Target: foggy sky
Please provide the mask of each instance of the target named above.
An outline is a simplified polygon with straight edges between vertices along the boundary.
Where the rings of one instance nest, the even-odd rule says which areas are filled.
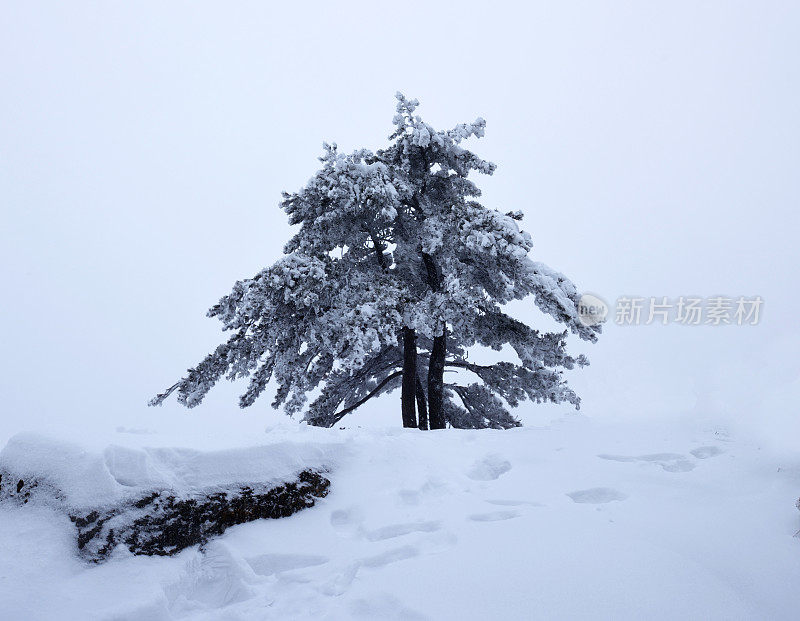
[[[569,374],[584,401],[582,413],[596,417],[716,415],[763,430],[775,440],[795,443],[799,368],[797,336],[800,124],[800,5],[793,3],[397,3],[83,3],[3,2],[0,24],[0,230],[1,286],[0,442],[17,431],[191,427],[209,434],[234,420],[257,431],[280,419],[266,397],[244,413],[235,404],[246,384],[218,386],[200,408],[187,412],[172,402],[157,410],[144,405],[154,393],[171,384],[223,339],[216,322],[203,315],[238,279],[249,277],[278,258],[291,230],[277,205],[282,190],[295,191],[316,171],[323,139],[348,150],[386,145],[398,89],[422,102],[418,113],[439,129],[485,117],[486,137],[467,146],[499,166],[493,178],[477,178],[486,206],[525,212],[523,227],[534,236],[533,258],[564,272],[580,287],[612,302],[619,296],[762,295],[763,321],[754,327],[608,326],[597,346],[573,345],[590,356],[593,366]],[[358,415],[399,419],[398,391]],[[519,317],[546,328],[552,327],[528,301],[514,306]],[[528,424],[546,423],[555,408],[523,408]]]

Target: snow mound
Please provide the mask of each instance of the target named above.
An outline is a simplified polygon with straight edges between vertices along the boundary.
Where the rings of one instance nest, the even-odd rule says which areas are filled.
[[[78,510],[108,506],[140,497],[149,492],[169,490],[177,495],[186,496],[211,489],[256,483],[267,485],[284,481],[307,469],[317,470],[332,468],[343,453],[343,444],[285,442],[242,448],[213,451],[166,447],[136,448],[114,445],[98,450],[36,434],[20,434],[11,438],[0,454],[0,494],[12,490],[18,481],[35,482],[38,490],[45,490],[72,509]]]

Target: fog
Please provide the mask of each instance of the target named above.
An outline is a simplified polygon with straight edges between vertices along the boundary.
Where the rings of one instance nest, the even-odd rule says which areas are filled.
[[[336,141],[343,150],[383,147],[391,128],[397,89],[421,101],[420,114],[438,128],[485,117],[487,137],[468,146],[499,165],[494,177],[478,179],[486,206],[525,212],[524,227],[534,238],[533,257],[567,274],[581,288],[614,303],[619,296],[758,296],[765,300],[758,326],[607,325],[597,345],[574,344],[593,364],[569,375],[583,399],[582,415],[602,418],[709,416],[788,450],[798,446],[798,252],[800,180],[800,7],[795,3],[441,3],[281,3],[8,3],[0,21],[0,223],[2,361],[0,367],[0,441],[25,428],[84,433],[121,427],[153,430],[191,428],[209,436],[234,423],[257,431],[284,419],[264,399],[241,412],[234,399],[246,385],[219,385],[202,406],[187,413],[173,401],[153,410],[145,403],[222,341],[217,322],[204,314],[238,280],[276,261],[291,231],[278,204],[281,190],[298,190],[317,168],[322,141]],[[393,392],[357,416],[399,423],[399,394]],[[569,407],[524,407],[527,424],[543,424]],[[528,301],[514,306],[518,316],[549,329],[551,325]]]

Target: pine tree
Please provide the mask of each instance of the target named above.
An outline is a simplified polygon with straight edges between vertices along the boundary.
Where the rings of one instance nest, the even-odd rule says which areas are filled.
[[[194,408],[220,378],[250,377],[250,385],[240,400],[240,407],[250,406],[273,378],[278,386],[273,407],[283,406],[289,415],[303,410],[308,393],[319,388],[319,395],[306,409],[304,419],[311,424],[330,427],[369,399],[401,386],[401,414],[405,427],[509,428],[520,424],[506,409],[526,400],[581,403],[563,379],[561,370],[588,364],[583,356],[574,358],[565,353],[567,332],[540,333],[502,312],[503,304],[530,296],[537,306],[584,340],[595,341],[601,328],[582,324],[577,315],[578,292],[566,277],[528,258],[532,238],[518,228],[521,212],[503,214],[477,203],[481,191],[468,177],[473,171],[491,175],[496,167],[461,146],[463,140],[484,135],[483,119],[440,132],[414,114],[419,103],[400,94],[389,147],[376,153],[364,149],[345,156],[326,143],[321,168],[300,192],[283,195],[282,207],[299,230],[284,248],[285,257],[250,280],[241,281],[207,313],[220,319],[232,336],[182,379],[150,402],[158,405],[177,389],[179,403]],[[468,361],[468,350],[476,344],[499,351],[509,344],[519,361],[480,365]],[[444,382],[445,368],[471,372],[481,381],[466,385]]]

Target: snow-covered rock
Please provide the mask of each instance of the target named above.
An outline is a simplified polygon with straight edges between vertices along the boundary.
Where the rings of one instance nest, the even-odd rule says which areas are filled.
[[[42,504],[65,512],[78,529],[78,548],[85,557],[97,560],[105,557],[118,545],[124,545],[135,554],[170,555],[222,533],[229,526],[257,519],[285,517],[314,504],[315,500],[327,494],[330,481],[320,473],[330,468],[336,456],[336,446],[310,443],[278,443],[270,445],[208,452],[176,448],[133,448],[112,445],[101,451],[95,451],[70,443],[32,434],[22,434],[12,438],[0,454],[0,501],[22,504]]]

